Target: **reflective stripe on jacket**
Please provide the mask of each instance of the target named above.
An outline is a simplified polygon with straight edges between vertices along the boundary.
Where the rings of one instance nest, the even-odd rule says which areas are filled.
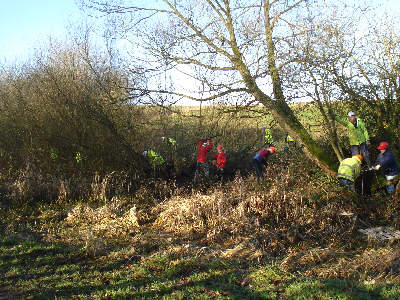
[[[352,157],[350,158],[344,159],[340,164],[338,171],[338,177],[347,179],[353,182],[354,182],[357,177],[359,176],[361,168],[361,162],[359,158],[357,157]]]
[[[347,127],[350,145],[360,145],[360,144],[369,140],[369,136],[367,131],[365,125],[361,119],[357,118],[356,119],[356,126],[351,122],[346,119],[347,120],[339,118],[341,117],[335,116],[335,120],[339,122],[341,124]]]

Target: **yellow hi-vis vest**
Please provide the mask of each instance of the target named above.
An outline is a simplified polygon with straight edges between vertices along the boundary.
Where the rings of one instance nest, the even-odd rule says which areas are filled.
[[[176,146],[176,140],[172,139],[174,138],[169,137],[168,140],[168,141],[172,146]]]
[[[353,156],[353,157],[342,160],[339,167],[338,172],[338,177],[340,178],[344,178],[353,182],[354,182],[357,177],[359,176],[361,168],[361,162],[359,158],[355,156]]]
[[[291,136],[287,135],[286,140],[286,142],[295,142],[295,141]]]

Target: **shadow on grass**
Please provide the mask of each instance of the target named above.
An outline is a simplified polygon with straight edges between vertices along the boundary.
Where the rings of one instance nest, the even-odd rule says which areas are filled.
[[[173,261],[163,256],[153,256],[145,257],[139,262],[127,264],[122,260],[108,261],[104,263],[94,263],[88,259],[81,258],[65,245],[4,239],[0,240],[0,277],[3,284],[13,288],[22,298],[30,296],[36,299],[63,298],[84,297],[142,299],[209,299],[213,298],[240,299],[395,299],[400,293],[399,285],[362,285],[343,280],[333,280],[297,278],[292,274],[277,275],[268,272],[268,266],[252,266],[253,271],[240,269],[234,262],[221,260],[203,261],[192,259],[184,259]]]

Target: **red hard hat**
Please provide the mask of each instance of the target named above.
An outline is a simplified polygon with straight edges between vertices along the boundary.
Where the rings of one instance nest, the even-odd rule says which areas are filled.
[[[384,141],[380,143],[378,147],[378,150],[382,150],[387,149],[389,148],[389,144],[385,141]]]
[[[218,145],[217,148],[217,150],[222,150],[225,148],[221,145]]]
[[[276,148],[272,146],[268,148],[270,149],[269,150],[271,154],[272,154],[276,152]]]

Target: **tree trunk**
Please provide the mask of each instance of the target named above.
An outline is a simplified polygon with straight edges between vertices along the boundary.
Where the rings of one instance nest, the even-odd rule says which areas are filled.
[[[333,176],[336,175],[335,166],[336,168],[337,161],[331,158],[332,156],[325,152],[316,143],[304,127],[298,120],[286,102],[283,104],[276,101],[276,106],[270,101],[269,97],[259,90],[253,95],[257,100],[268,108],[273,116],[280,126],[288,132],[295,140],[300,141],[305,145],[305,154],[317,164],[322,169],[327,173]]]
[[[269,13],[269,5],[265,2],[264,7],[266,40],[268,52],[268,66],[273,86],[274,101],[257,88],[255,95],[256,99],[270,109],[271,112],[282,128],[286,129],[289,134],[297,140],[302,141],[305,146],[305,154],[326,172],[331,175],[335,175],[336,162],[329,153],[324,152],[316,143],[312,138],[309,133],[299,121],[286,102],[283,92],[279,72],[276,66],[275,47],[273,39],[273,29],[270,22]]]

